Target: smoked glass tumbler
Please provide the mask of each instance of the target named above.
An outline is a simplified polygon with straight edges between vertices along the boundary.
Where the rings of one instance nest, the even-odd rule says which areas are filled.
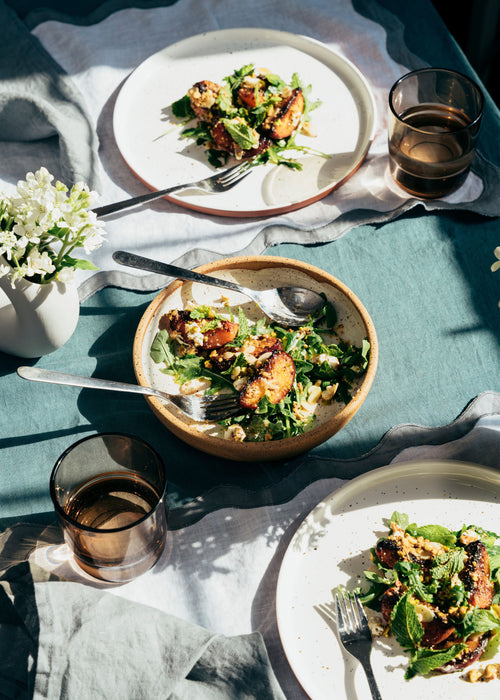
[[[465,75],[452,70],[437,68],[427,68],[408,73],[400,78],[392,87],[389,97],[388,136],[390,172],[397,184],[414,196],[421,198],[437,198],[445,196],[458,189],[465,181],[473,159],[483,111],[483,95],[477,84]]]
[[[50,494],[67,543],[77,564],[87,573],[96,578],[114,582],[123,582],[133,579],[151,568],[159,558],[165,546],[167,529],[166,500],[166,476],[164,464],[155,450],[139,438],[119,433],[101,433],[82,439],[68,448],[57,461],[50,478]]]

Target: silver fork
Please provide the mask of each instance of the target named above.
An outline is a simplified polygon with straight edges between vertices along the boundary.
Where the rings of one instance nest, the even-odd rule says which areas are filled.
[[[336,624],[339,638],[346,651],[361,663],[366,675],[372,696],[374,700],[382,700],[373,672],[370,660],[372,645],[372,636],[364,609],[355,593],[345,594],[337,590],[334,597],[335,603],[335,618],[333,612],[333,603],[321,604],[317,606],[319,612],[330,623],[336,618]]]
[[[228,418],[241,412],[242,410],[239,404],[237,395],[232,394],[210,395],[199,396],[195,395],[172,395],[165,392],[148,387],[92,377],[83,377],[35,367],[21,366],[17,369],[18,376],[27,380],[96,389],[101,389],[155,396],[172,403],[187,415],[196,421],[205,421],[214,422]]]
[[[189,188],[194,188],[213,193],[218,193],[226,191],[232,188],[250,174],[250,169],[253,164],[249,161],[244,161],[224,171],[202,180],[194,182],[176,185],[165,189],[152,192],[93,209],[94,213],[99,217],[101,217],[157,199],[174,192]]]

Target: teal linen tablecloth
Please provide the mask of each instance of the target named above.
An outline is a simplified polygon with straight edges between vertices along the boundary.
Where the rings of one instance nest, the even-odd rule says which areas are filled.
[[[319,247],[281,245],[271,249],[270,255],[284,255],[317,265],[319,255],[322,268],[345,282],[363,301],[374,321],[380,344],[379,368],[371,391],[358,413],[341,432],[308,454],[286,463],[235,463],[199,453],[169,433],[152,414],[143,398],[136,396],[29,383],[18,378],[14,369],[27,361],[3,355],[2,366],[0,461],[2,473],[0,509],[3,517],[50,511],[48,480],[52,466],[65,448],[81,437],[97,431],[122,431],[140,435],[158,450],[167,464],[170,508],[179,508],[216,486],[228,484],[249,490],[248,501],[251,505],[253,492],[276,483],[296,471],[298,484],[304,486],[313,460],[320,462],[323,476],[352,477],[367,467],[359,458],[375,448],[388,430],[403,423],[415,426],[407,428],[408,442],[433,436],[417,426],[438,427],[452,422],[471,400],[484,392],[499,392],[500,339],[499,280],[489,269],[491,253],[498,239],[498,221],[450,213],[422,216],[417,211],[381,227],[365,226],[336,242]],[[109,287],[83,303],[77,332],[63,348],[35,362],[38,366],[80,374],[133,382],[132,343],[136,327],[154,293],[143,294]],[[370,467],[382,466],[373,458]]]
[[[363,456],[375,449],[389,429],[405,424],[405,440],[417,439],[426,425],[433,429],[452,422],[477,395],[499,391],[500,277],[490,272],[494,250],[500,241],[499,219],[454,210],[429,213],[419,205],[392,221],[361,225],[336,242],[307,246],[307,233],[302,237],[304,244],[281,243],[270,248],[267,254],[295,258],[319,266],[342,280],[360,297],[374,320],[380,344],[380,362],[374,385],[364,405],[345,429],[309,454],[286,463],[239,464],[201,454],[171,435],[155,418],[141,398],[50,386],[31,385],[15,376],[20,359],[5,355],[1,359],[0,399],[2,410],[0,421],[0,517],[9,519],[51,510],[47,487],[50,470],[59,454],[72,442],[94,431],[113,430],[136,433],[152,443],[166,461],[169,478],[169,500],[171,508],[186,512],[194,498],[199,504],[207,491],[226,483],[248,491],[248,505],[258,491],[296,473],[298,486],[305,484],[312,461],[321,464],[320,473],[350,477],[370,467]],[[110,287],[97,292],[83,303],[77,331],[65,347],[37,361],[37,366],[133,382],[132,342],[139,319],[156,292],[141,293]],[[404,64],[410,51],[428,63],[472,70],[430,4],[414,6],[385,0],[379,3],[355,2],[356,9],[376,20],[389,22],[388,51]],[[483,150],[492,163],[500,163],[500,119],[498,110],[488,96],[481,137]],[[117,6],[113,3],[97,8],[95,20],[104,16]],[[40,11],[32,13],[31,25],[40,19]],[[370,466],[380,466],[374,458]]]

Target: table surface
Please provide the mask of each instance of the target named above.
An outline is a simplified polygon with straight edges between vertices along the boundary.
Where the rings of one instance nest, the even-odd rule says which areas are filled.
[[[240,505],[241,524],[231,511],[224,540],[213,561],[205,564],[210,575],[197,577],[199,562],[190,559],[192,594],[178,610],[165,594],[162,576],[147,580],[158,601],[173,612],[224,633],[240,632],[237,624],[221,617],[210,601],[218,599],[217,587],[233,581],[234,595],[242,596],[244,612],[240,626],[265,630],[265,642],[282,673],[280,680],[291,699],[304,697],[283,659],[273,615],[269,610],[281,557],[295,525],[337,478],[348,479],[389,462],[398,453],[381,447],[404,426],[404,441],[395,441],[395,448],[454,440],[471,428],[470,421],[454,421],[475,398],[493,395],[500,406],[500,273],[491,273],[495,249],[500,243],[500,220],[461,211],[430,212],[420,205],[387,223],[361,225],[334,242],[315,245],[302,244],[282,243],[267,250],[267,255],[293,258],[317,266],[343,281],[362,301],[374,321],[380,347],[379,364],[373,387],[358,413],[342,431],[307,454],[285,462],[238,463],[202,454],[175,437],[157,420],[142,397],[32,383],[17,378],[16,368],[22,364],[133,383],[132,344],[140,318],[158,292],[137,292],[108,286],[82,302],[77,329],[66,345],[50,355],[31,361],[0,353],[0,526],[19,521],[54,522],[48,486],[50,472],[59,455],[73,442],[95,432],[116,431],[139,435],[156,449],[165,461],[168,475],[168,496],[172,568],[161,572],[171,584],[183,584],[182,553],[197,546],[198,540],[227,527],[215,522],[216,511]],[[400,18],[407,48],[426,62],[471,73],[470,66],[429,3],[402,3],[395,0],[379,0],[379,5]],[[480,143],[492,162],[500,164],[500,113],[488,96]],[[270,546],[266,521],[258,523],[250,507],[287,502],[289,510],[268,517],[278,533],[285,533],[284,544],[277,535]],[[251,574],[246,588],[236,571],[224,571],[220,553],[229,556],[236,542]],[[254,567],[254,548],[240,537],[240,527],[254,533],[262,552],[262,570]],[[9,0],[22,16],[41,9],[32,1]],[[123,595],[150,600],[136,581]],[[85,2],[75,2],[71,14],[85,13]],[[100,14],[118,6],[114,0],[96,9]],[[359,13],[365,10],[368,0],[353,0]],[[56,0],[44,3],[44,7],[60,9]],[[438,430],[451,424],[451,430]]]
[[[268,255],[294,258],[320,267],[346,283],[363,302],[374,321],[380,345],[379,368],[370,394],[353,420],[336,436],[303,457],[284,463],[238,464],[201,454],[172,435],[156,420],[142,397],[26,383],[15,375],[16,366],[29,363],[3,353],[0,357],[0,395],[3,409],[0,419],[0,517],[10,518],[51,511],[47,480],[57,457],[72,441],[97,431],[120,431],[138,434],[151,443],[166,461],[169,478],[169,505],[175,510],[212,488],[225,484],[256,490],[275,484],[292,472],[306,469],[310,456],[324,460],[324,476],[356,476],[356,459],[374,448],[391,427],[406,423],[434,427],[450,423],[476,395],[499,390],[500,277],[490,272],[494,249],[500,242],[499,220],[457,211],[429,213],[419,206],[385,225],[362,225],[333,243],[318,245],[279,244],[268,251]],[[66,346],[32,363],[38,366],[134,383],[132,345],[135,331],[145,309],[157,293],[136,293],[109,286],[83,302],[77,330]],[[405,25],[405,40],[409,48],[430,63],[469,66],[436,15],[434,35],[420,31],[426,15],[401,3],[385,0],[381,4],[400,16]],[[499,113],[490,99],[487,105],[482,137],[487,140],[489,158],[500,163]]]

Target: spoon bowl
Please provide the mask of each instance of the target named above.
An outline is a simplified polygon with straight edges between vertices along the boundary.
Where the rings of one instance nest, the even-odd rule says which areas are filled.
[[[113,259],[117,262],[126,266],[172,277],[183,280],[196,282],[223,288],[243,294],[253,300],[270,319],[284,326],[297,327],[308,321],[308,317],[321,311],[325,303],[324,296],[310,289],[295,286],[261,290],[253,290],[228,280],[224,280],[137,255],[133,253],[119,250],[113,253]]]

